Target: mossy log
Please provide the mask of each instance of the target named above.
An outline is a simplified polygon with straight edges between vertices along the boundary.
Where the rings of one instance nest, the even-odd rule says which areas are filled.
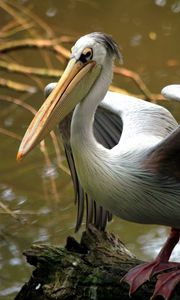
[[[94,227],[90,226],[88,230],[82,234],[81,242],[79,244],[73,237],[68,237],[66,247],[64,248],[45,245],[33,245],[32,248],[24,253],[28,262],[35,267],[29,282],[24,285],[21,290],[15,298],[15,300],[86,300],[92,299],[95,300],[108,300],[112,299],[125,300],[129,299],[128,288],[128,284],[119,281],[130,268],[142,262],[136,259],[124,245],[121,241],[112,234],[98,231]],[[131,300],[149,300],[153,293],[155,281],[154,279],[140,288],[131,298]],[[172,299],[180,299],[179,287]]]

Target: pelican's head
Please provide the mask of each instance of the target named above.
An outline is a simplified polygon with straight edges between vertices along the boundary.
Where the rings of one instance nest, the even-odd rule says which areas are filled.
[[[100,75],[107,61],[113,61],[115,57],[121,58],[117,45],[110,36],[105,34],[95,32],[97,33],[91,33],[84,36],[79,39],[72,48],[72,51],[69,62],[62,76],[54,89],[45,101],[35,116],[27,130],[22,141],[17,156],[18,161],[31,150],[60,122],[73,110],[75,106],[85,98]]]
[[[108,58],[112,59],[116,57],[120,59],[121,59],[121,55],[118,48],[117,44],[113,41],[112,37],[106,34],[97,32],[94,32],[81,37],[77,41],[71,50],[72,50],[71,58],[75,58],[77,60],[75,61],[81,60],[81,61],[85,60],[86,62],[86,56],[85,58],[83,54],[87,55],[87,59],[91,59],[103,67],[103,66]]]

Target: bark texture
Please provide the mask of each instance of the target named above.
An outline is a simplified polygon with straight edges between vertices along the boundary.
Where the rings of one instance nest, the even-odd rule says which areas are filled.
[[[24,253],[27,259],[28,263],[36,267],[29,281],[24,285],[21,290],[15,298],[15,300],[75,300],[111,300],[126,300],[130,299],[128,293],[128,286],[125,282],[120,283],[120,280],[127,271],[132,267],[142,262],[136,259],[129,251],[120,240],[111,233],[101,232],[90,226],[88,230],[82,234],[81,242],[79,244],[73,237],[68,237],[65,248],[45,245],[35,245]],[[131,298],[131,300],[149,300],[153,292],[155,280],[144,284]],[[179,287],[172,298],[173,300],[180,299]]]

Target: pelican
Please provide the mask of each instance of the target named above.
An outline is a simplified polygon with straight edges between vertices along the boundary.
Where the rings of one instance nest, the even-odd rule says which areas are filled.
[[[32,121],[24,136],[16,159],[22,159],[29,152],[59,124],[64,139],[67,156],[69,161],[73,179],[80,203],[79,210],[83,210],[83,202],[88,196],[89,204],[87,217],[89,224],[92,220],[92,203],[97,203],[99,211],[97,224],[103,230],[106,222],[110,219],[112,214],[129,221],[144,224],[158,224],[167,226],[171,228],[168,238],[157,257],[152,261],[140,265],[131,270],[122,279],[130,285],[130,294],[134,293],[142,284],[153,276],[159,273],[153,295],[153,299],[159,294],[166,300],[170,298],[176,285],[180,280],[180,264],[169,261],[170,256],[180,237],[180,127],[169,111],[162,107],[136,98],[108,91],[113,77],[113,69],[114,59],[121,57],[118,47],[110,36],[102,33],[95,32],[86,35],[77,40],[72,49],[70,60],[62,76],[56,85],[47,88],[46,93],[50,93]],[[172,88],[164,91],[165,95],[173,97]],[[66,122],[70,131],[65,130]]]

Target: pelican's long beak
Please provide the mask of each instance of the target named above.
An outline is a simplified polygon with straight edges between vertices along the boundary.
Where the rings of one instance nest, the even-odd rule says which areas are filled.
[[[99,75],[100,74],[101,66],[96,64],[95,61],[91,61],[84,63],[78,60],[77,62],[73,57],[69,62],[62,76],[57,84],[55,88],[47,98],[35,116],[27,130],[24,136],[19,149],[17,156],[17,160],[20,160],[33,148],[60,122],[67,116],[82,99],[84,99],[87,94]]]

